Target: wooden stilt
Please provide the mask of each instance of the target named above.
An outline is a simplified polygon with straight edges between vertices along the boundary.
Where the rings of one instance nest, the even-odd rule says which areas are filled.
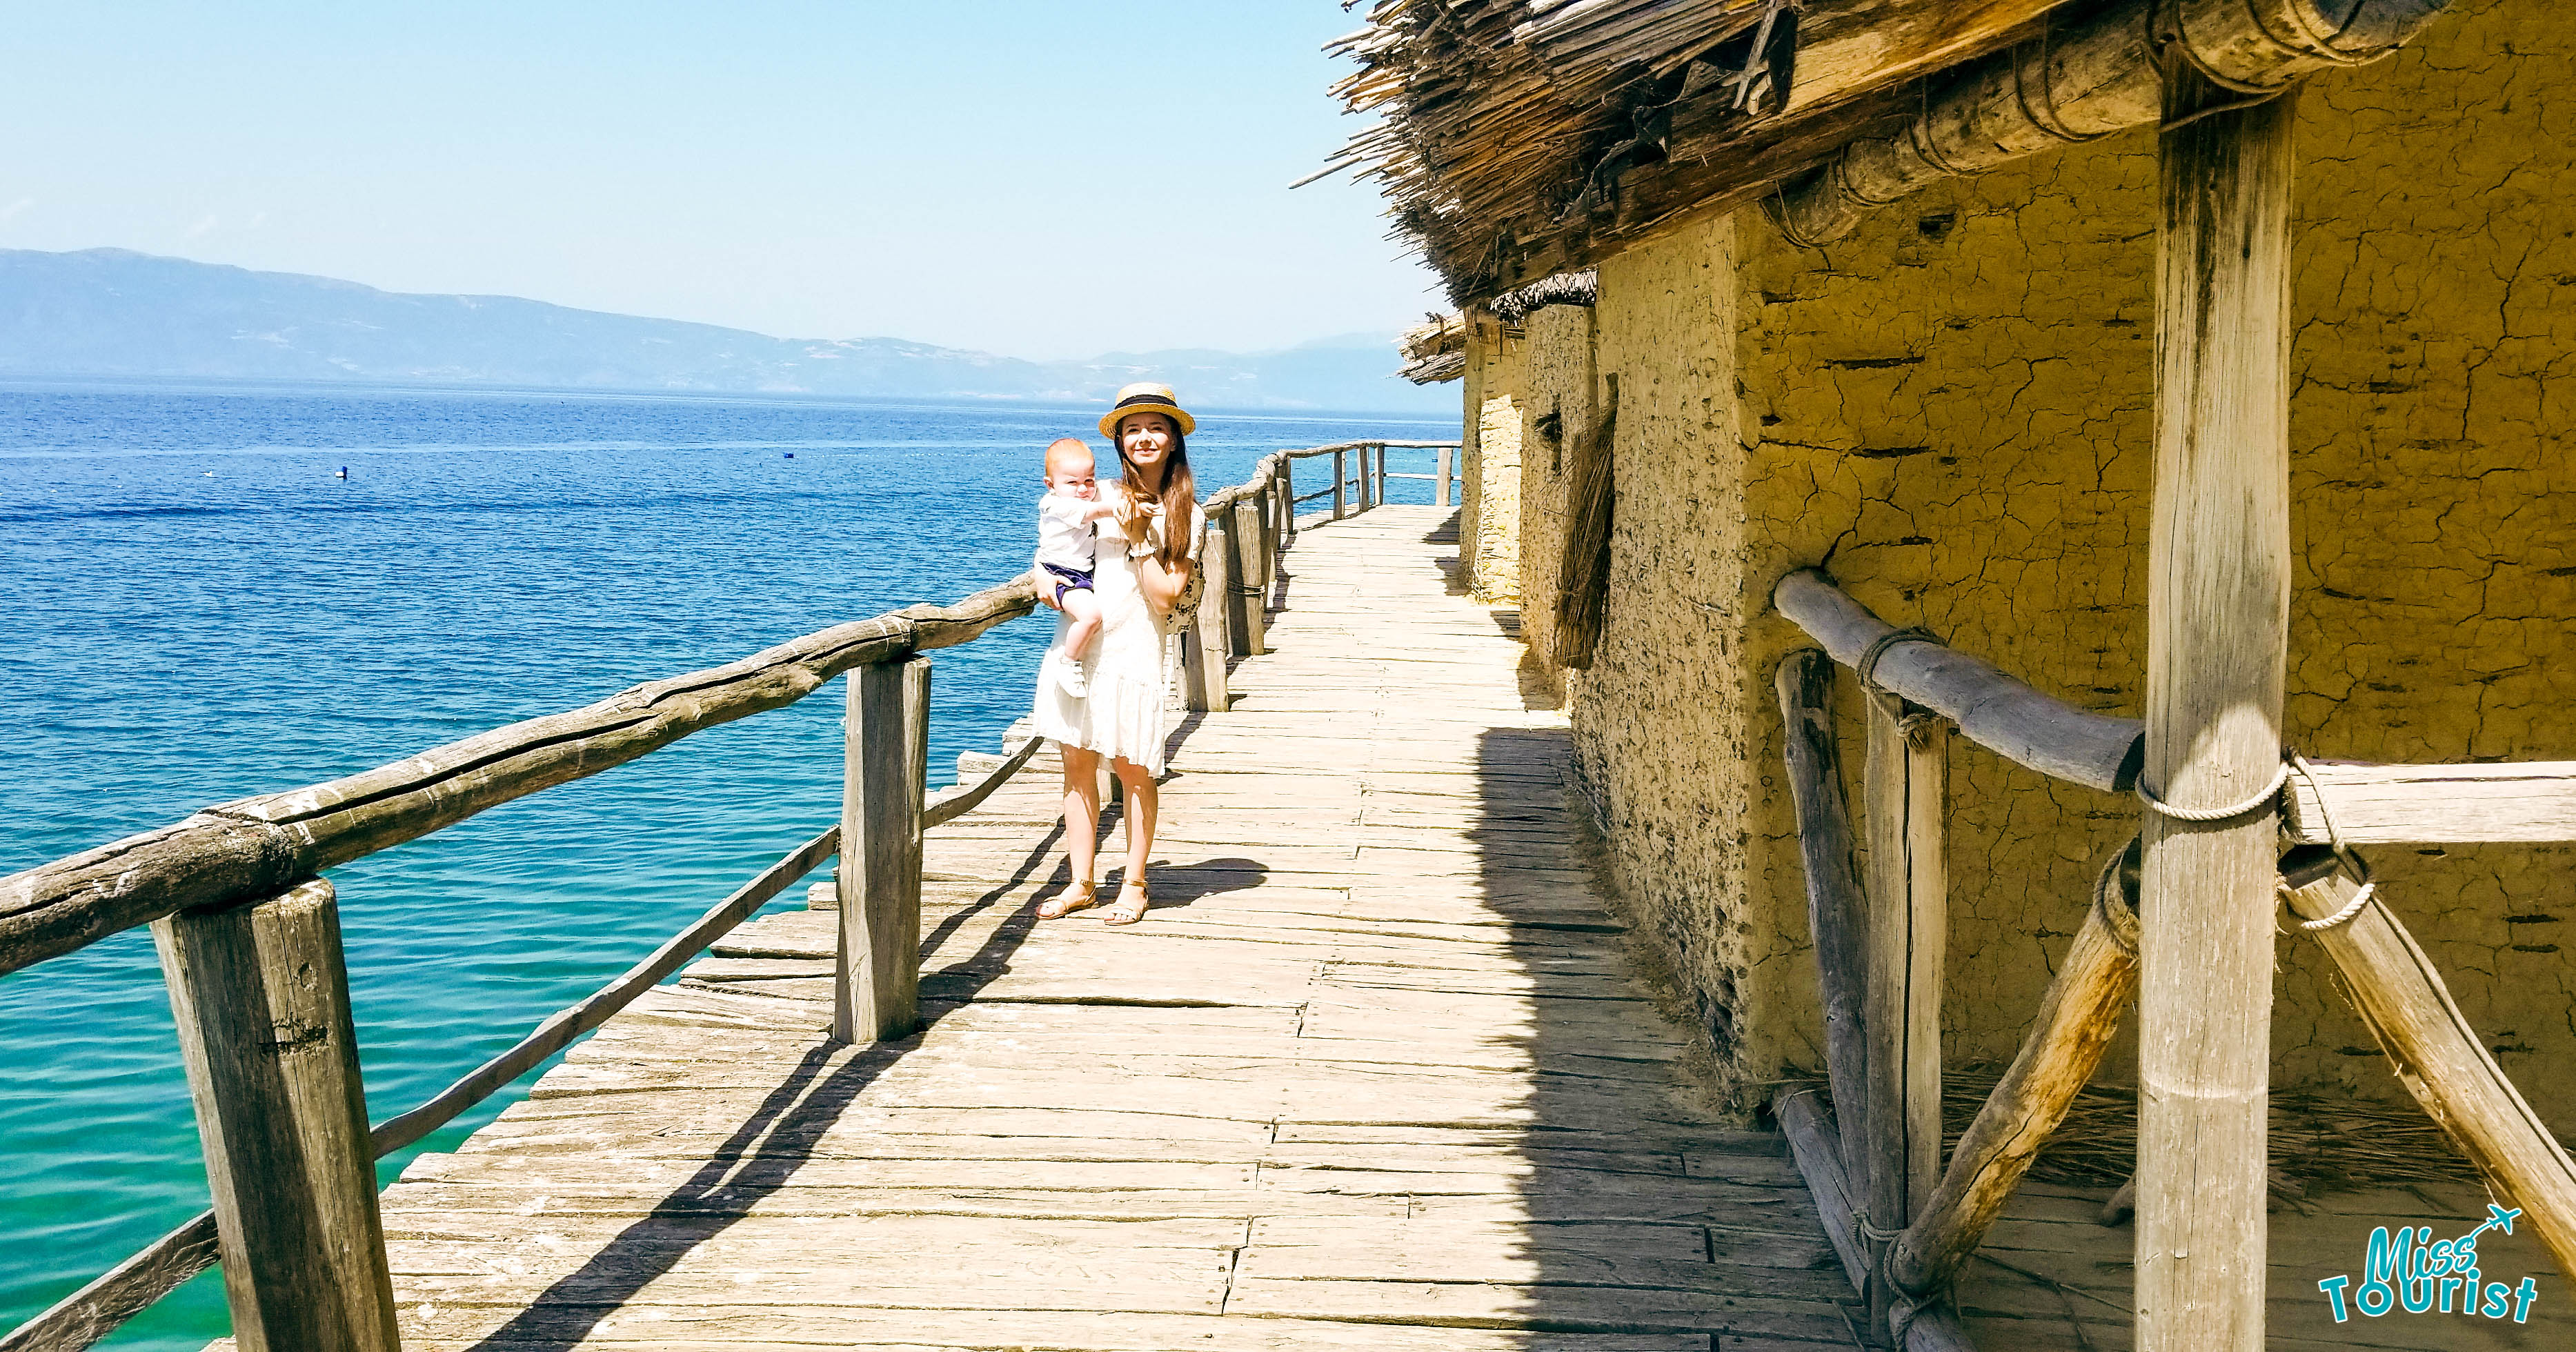
[[[1867,1178],[1867,984],[1865,936],[1870,913],[1858,866],[1831,707],[1835,667],[1828,653],[1807,648],[1785,657],[1774,676],[1784,722],[1786,761],[1802,851],[1809,914],[1825,1016],[1827,1069],[1844,1178]]]
[[[1337,449],[1333,451],[1333,471],[1334,479],[1332,521],[1342,520],[1348,513],[1348,473],[1345,450]]]
[[[846,724],[834,1036],[844,1042],[882,1041],[910,1036],[919,1027],[921,821],[927,766],[927,723],[932,663],[924,656],[862,667],[850,673]]]
[[[2289,577],[2286,324],[2293,93],[2257,103],[2210,83],[2178,57],[2165,74],[2159,233],[2158,408],[2151,542],[2144,787],[2170,804],[2202,810],[2249,801],[2278,771]],[[2151,811],[2145,823],[2142,909],[2140,1113],[2136,1243],[2137,1352],[2256,1352],[2263,1347],[2266,1264],[2266,1126],[2272,987],[2276,816],[2267,801],[2225,821],[2193,822]]]
[[[1883,1234],[1903,1230],[1932,1193],[1940,1172],[1940,1012],[1946,937],[1945,818],[1949,727],[1935,718],[1910,718],[1901,699],[1873,692],[1869,696],[1866,817],[1870,910],[1867,943],[1868,994],[1867,1121],[1870,1172],[1865,1189],[1870,1225]],[[1873,1323],[1884,1327],[1895,1294],[1874,1278],[1870,1294]],[[1874,1265],[1885,1249],[1884,1239],[1870,1240]]]
[[[265,901],[172,915],[153,922],[204,1148],[235,1343],[244,1352],[295,1352],[316,1348],[393,1352],[399,1347],[334,891],[317,879]]]
[[[1437,462],[1435,494],[1435,506],[1447,508],[1453,504],[1452,485],[1455,448],[1445,445],[1437,448],[1436,458]]]

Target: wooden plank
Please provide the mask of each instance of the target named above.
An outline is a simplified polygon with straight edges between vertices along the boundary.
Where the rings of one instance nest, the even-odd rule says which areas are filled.
[[[2576,841],[2576,761],[2395,765],[2310,760],[2307,773],[2290,778],[2283,800],[2284,838],[2312,846],[2333,843],[2328,820],[2346,843],[2468,844]]]
[[[2198,810],[2237,803],[2271,782],[2279,764],[2289,588],[2287,299],[2294,93],[2249,107],[2183,62],[2168,63],[2160,162],[2157,457],[2151,533],[2145,772],[2140,785],[2167,802]],[[2259,1352],[2264,1342],[2265,1171],[2276,842],[2275,816],[2265,804],[2233,821],[2195,824],[2150,811],[2144,828],[2136,1333],[2139,1352]]]
[[[294,1352],[317,1347],[393,1352],[399,1347],[333,889],[316,879],[269,900],[166,917],[153,924],[195,1107],[222,1248],[226,1295],[235,1339],[244,1352]]]
[[[2461,1013],[2433,965],[2389,907],[2373,901],[2349,921],[2314,934],[2345,977],[2342,986],[2392,1062],[2398,1077],[2509,1206],[2521,1208],[2563,1273],[2576,1280],[2576,1164],[2502,1071],[2476,1030]],[[2314,921],[2341,914],[2359,893],[2359,883],[2339,869],[2292,892],[2289,906],[2304,919]]]
[[[1868,1065],[1866,940],[1870,911],[1857,860],[1832,712],[1833,664],[1826,652],[1807,648],[1784,658],[1774,676],[1784,722],[1784,749],[1799,834],[1811,932],[1824,1011],[1826,1056],[1843,1176],[1866,1177]]]
[[[847,705],[840,898],[834,1001],[834,1035],[844,1042],[868,1042],[908,1037],[918,1027],[923,784],[926,773],[931,667],[927,657],[863,667],[850,676]]]

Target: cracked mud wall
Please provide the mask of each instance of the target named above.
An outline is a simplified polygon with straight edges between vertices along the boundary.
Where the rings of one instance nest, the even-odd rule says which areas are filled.
[[[1589,306],[1559,305],[1533,310],[1524,321],[1522,468],[1520,484],[1519,551],[1522,637],[1557,693],[1563,693],[1560,675],[1553,663],[1557,640],[1555,620],[1570,504],[1567,456],[1571,447],[1592,433],[1597,413],[1597,391],[1595,315]]]
[[[1604,824],[1623,902],[1697,997],[1724,1065],[1747,1082],[1820,1063],[1819,1018],[1770,672],[1803,637],[1767,610],[1767,588],[1786,568],[1821,562],[1892,624],[1921,624],[2080,707],[2140,712],[2152,437],[2154,138],[2140,130],[1923,192],[1824,250],[1788,246],[1756,211],[1683,229],[1604,264],[1595,345],[1598,375],[1621,378],[1609,619],[1595,670],[1565,675],[1581,785]],[[2292,412],[2295,576],[2286,735],[2313,755],[2384,761],[2576,758],[2576,476],[2563,432],[2576,418],[2576,17],[2526,0],[2464,0],[2459,11],[2393,60],[2311,81],[2299,124]],[[2098,860],[2135,828],[2132,801],[2046,781],[1962,741],[1954,753],[1947,1053],[1952,1063],[2009,1058],[2078,921]],[[2576,1132],[2575,851],[2552,845],[2373,851],[2392,901],[2534,1106],[2564,1132]],[[2282,940],[2275,1082],[2399,1093],[2313,943]],[[1859,774],[1858,699],[1844,673],[1845,770]],[[2125,1035],[2105,1077],[2134,1075]]]
[[[1519,505],[1522,428],[1522,344],[1490,315],[1471,315],[1467,353],[1460,534],[1462,567],[1474,598],[1488,604],[1513,604],[1519,601]]]

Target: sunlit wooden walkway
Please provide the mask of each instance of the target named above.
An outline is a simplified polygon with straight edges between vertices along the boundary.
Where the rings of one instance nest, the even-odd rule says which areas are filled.
[[[1455,546],[1440,509],[1389,507],[1304,533],[1286,560],[1267,654],[1236,667],[1234,709],[1183,724],[1165,795],[1154,912],[1134,930],[1030,917],[1067,879],[1050,762],[1037,762],[984,807],[928,837],[924,1034],[858,1049],[828,1041],[833,915],[795,912],[746,925],[672,986],[617,1018],[457,1154],[423,1156],[382,1199],[406,1348],[835,1347],[1118,1349],[1358,1348],[1677,1352],[1853,1344],[1849,1287],[1779,1137],[1719,1126],[1593,891],[1559,779],[1565,724],[1524,698],[1518,642],[1448,581]]]

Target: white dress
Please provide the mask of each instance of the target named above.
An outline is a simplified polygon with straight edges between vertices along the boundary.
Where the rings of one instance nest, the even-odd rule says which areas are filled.
[[[1137,764],[1156,776],[1163,774],[1168,734],[1167,693],[1171,686],[1169,628],[1154,616],[1143,595],[1120,536],[1104,531],[1094,571],[1094,589],[1104,622],[1083,665],[1088,698],[1073,698],[1052,678],[1051,664],[1068,660],[1061,647],[1071,619],[1060,614],[1055,634],[1040,669],[1032,717],[1036,735],[1064,745],[1085,748]],[[1203,515],[1193,503],[1187,555],[1195,568],[1204,534]]]

